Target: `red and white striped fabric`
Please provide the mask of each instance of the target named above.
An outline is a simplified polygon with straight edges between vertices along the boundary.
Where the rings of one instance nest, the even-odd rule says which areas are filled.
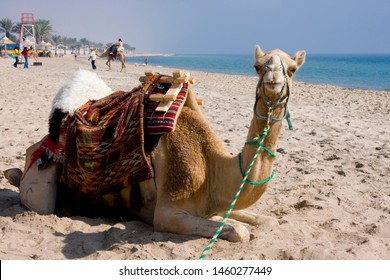
[[[171,105],[169,109],[165,112],[154,111],[160,102],[151,101],[149,99],[146,105],[145,118],[146,132],[150,134],[162,134],[174,131],[177,118],[181,108],[183,106],[187,96],[188,87],[188,83],[184,83],[182,88],[177,96],[175,101]],[[164,95],[169,88],[170,84],[162,84],[156,88],[149,94],[160,94]]]

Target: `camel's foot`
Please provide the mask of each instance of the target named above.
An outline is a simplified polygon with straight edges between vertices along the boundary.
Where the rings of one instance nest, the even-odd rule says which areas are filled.
[[[208,238],[212,238],[215,233],[220,226],[220,222],[215,220],[221,218],[221,217],[210,219],[194,216],[186,212],[171,212],[171,209],[156,209],[153,224],[156,231],[190,235],[195,235]],[[231,221],[229,220],[223,228],[219,236],[219,238],[227,240],[231,242],[248,242],[250,239],[250,234],[247,228],[242,223],[235,221]]]
[[[219,238],[227,240],[231,242],[247,242],[251,239],[249,231],[243,223],[234,220],[228,219],[222,231],[219,236]],[[218,216],[214,216],[209,220],[215,221],[219,223],[219,227],[223,219],[222,217]]]
[[[219,236],[219,238],[227,240],[231,242],[249,242],[251,238],[250,239],[250,234],[248,230],[245,226],[237,224],[233,225],[234,224],[226,224]]]
[[[4,175],[5,177],[11,185],[15,186],[19,188],[20,186],[20,180],[22,176],[23,172],[18,168],[12,168],[4,171]]]
[[[268,216],[262,215],[258,215],[256,219],[256,221],[254,225],[256,225],[268,227],[276,227],[280,225],[278,220],[276,218]]]
[[[239,210],[237,211],[232,211],[230,218],[238,221],[252,225],[260,225],[264,226],[271,227],[279,226],[279,223],[277,219],[272,217],[263,215],[259,215],[243,210]]]

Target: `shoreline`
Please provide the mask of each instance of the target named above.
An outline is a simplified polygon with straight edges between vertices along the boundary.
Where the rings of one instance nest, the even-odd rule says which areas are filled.
[[[135,54],[126,55],[126,57],[157,57],[155,56],[160,57],[165,57],[176,56],[176,54],[171,54],[155,53],[133,53]]]
[[[359,87],[342,86],[342,85],[322,83],[309,82],[301,80],[294,79],[294,83],[299,84],[303,84],[317,86],[333,87],[342,88],[350,90],[378,91],[390,92],[390,88],[378,89]],[[224,72],[218,72],[201,70],[191,69],[182,69],[191,72],[201,72],[213,74],[218,74],[232,76],[239,76],[253,78],[257,79],[257,75],[254,71],[253,74],[228,73]],[[170,57],[177,56],[177,54],[152,53],[136,53],[134,54],[128,55],[125,57]],[[177,68],[150,64],[129,62],[127,60],[126,65],[130,65],[138,67],[143,67],[161,69],[167,68],[168,69],[179,69]],[[78,58],[83,58],[83,57],[88,59],[89,55],[80,54]],[[0,58],[1,59],[12,59],[12,57],[4,56]],[[105,58],[97,58],[97,60],[105,61]],[[72,56],[70,53],[64,56]],[[46,57],[42,59],[47,59]],[[31,57],[30,62],[31,64]]]
[[[356,65],[355,60],[350,60],[350,55],[331,55],[331,61],[335,61],[334,67],[341,66],[338,70],[340,76],[334,74],[330,67],[330,62],[323,59],[319,59],[319,57],[328,57],[328,55],[324,56],[314,55],[314,58],[309,56],[306,60],[306,68],[299,70],[296,76],[296,81],[316,84],[333,85],[354,89],[368,89],[385,91],[390,92],[390,80],[386,75],[390,68],[383,65],[389,65],[390,61],[390,55],[385,55],[383,63],[379,64],[376,60],[367,62],[369,65],[378,65],[378,70],[373,66],[369,68],[372,72],[378,71],[377,76],[373,75],[372,78],[363,76],[359,78],[353,73],[349,72],[349,67],[364,67],[361,62]],[[250,65],[253,57],[249,54],[235,55],[219,55],[215,54],[211,55],[207,54],[202,55],[190,54],[178,54],[176,59],[150,59],[148,64],[155,64],[160,66],[173,65],[183,65],[185,61],[190,69],[214,73],[223,73],[235,75],[252,76],[257,76],[251,67],[246,67],[247,63]],[[143,61],[133,58],[138,64],[143,64]],[[356,61],[364,61],[358,54]],[[383,76],[382,80],[378,78],[380,72]],[[309,70],[314,71],[315,75],[308,73]],[[378,56],[372,55],[368,57],[376,57]],[[236,65],[233,67],[230,65]]]
[[[222,240],[217,241],[208,259],[281,260],[287,259],[304,260],[386,260],[390,259],[390,143],[390,95],[385,91],[342,88],[344,87],[293,82],[289,109],[294,130],[288,130],[284,121],[274,168],[275,176],[263,197],[247,210],[276,218],[280,223],[279,227],[248,226],[253,238],[249,243],[232,243]],[[33,66],[31,58],[29,70],[24,70],[21,65],[16,69],[12,67],[13,59],[0,59],[0,214],[2,233],[0,247],[0,260],[21,259],[73,259],[180,260],[197,259],[210,241],[206,238],[155,232],[151,226],[139,221],[124,222],[101,218],[45,216],[30,212],[20,205],[19,190],[8,183],[2,172],[9,168],[24,168],[25,149],[47,134],[49,114],[53,97],[71,75],[80,68],[92,70],[87,54],[76,59],[68,54],[61,58],[39,58],[43,66]],[[257,79],[253,77],[181,69],[189,72],[196,81],[193,87],[196,96],[205,100],[201,108],[210,126],[229,153],[236,154],[240,152],[246,140],[247,130],[253,115],[253,106]],[[126,73],[120,72],[120,62],[114,62],[108,72],[104,60],[98,59],[96,73],[114,90],[130,90],[139,85],[139,78],[145,71],[154,70],[170,75],[176,68],[127,65]]]

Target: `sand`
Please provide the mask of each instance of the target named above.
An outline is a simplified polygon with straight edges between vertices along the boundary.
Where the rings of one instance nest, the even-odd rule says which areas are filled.
[[[357,90],[325,85],[295,83],[289,105],[295,130],[289,131],[285,123],[280,140],[275,168],[275,176],[266,194],[250,210],[277,218],[281,225],[276,228],[248,226],[254,237],[249,243],[232,243],[222,240],[217,241],[207,259],[279,260],[284,259],[360,259],[390,259],[390,93],[382,91]],[[13,60],[1,58],[0,65],[0,259],[132,259],[198,259],[210,239],[191,236],[154,232],[151,226],[138,221],[118,222],[108,219],[93,219],[82,217],[61,218],[54,215],[43,216],[27,210],[20,203],[18,189],[10,185],[4,177],[2,171],[13,167],[24,168],[26,148],[39,140],[47,133],[48,127],[47,121],[52,99],[64,82],[78,69],[92,69],[85,55],[76,60],[70,54],[62,58],[41,58],[43,66],[32,66],[27,70],[12,67]],[[197,79],[194,89],[198,96],[206,100],[202,108],[212,128],[230,152],[237,153],[244,143],[252,112],[257,78],[192,71],[191,75]],[[97,72],[113,90],[129,90],[138,85],[138,77],[151,68],[127,65],[127,73],[120,73],[120,63],[114,63],[111,71],[106,71],[105,60],[97,60]],[[173,69],[153,68],[161,73],[171,74]]]

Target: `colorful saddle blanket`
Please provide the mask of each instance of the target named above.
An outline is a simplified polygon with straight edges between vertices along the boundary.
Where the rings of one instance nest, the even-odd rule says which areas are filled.
[[[153,177],[153,171],[150,159],[144,148],[144,93],[140,87],[128,92],[118,91],[102,99],[95,101],[90,101],[76,111],[74,115],[65,122],[60,137],[66,137],[64,169],[62,177],[67,186],[78,189],[85,193],[92,191],[99,191],[107,189],[119,189],[127,186],[134,181],[144,180]]]
[[[150,94],[163,94],[170,85],[163,85],[158,82],[159,74],[142,87],[142,86],[136,88],[129,92],[119,91],[99,100],[89,102],[78,109],[73,116],[63,122],[58,146],[65,146],[63,172],[61,179],[67,186],[77,189],[85,193],[108,190],[109,191],[118,190],[130,186],[133,182],[145,180],[154,177],[150,156],[152,150],[156,145],[159,137],[154,135],[173,131],[178,113],[185,102],[188,86],[185,82],[175,102],[173,102],[167,112],[154,112],[158,102],[149,102],[146,97]]]

